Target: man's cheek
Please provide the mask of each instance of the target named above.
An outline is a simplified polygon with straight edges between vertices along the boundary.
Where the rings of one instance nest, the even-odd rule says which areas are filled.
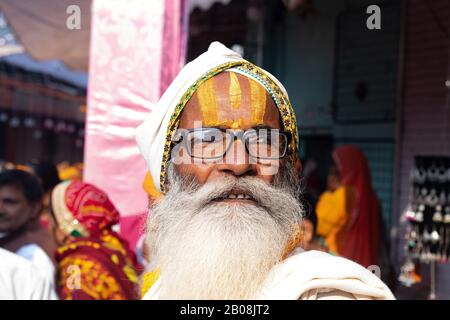
[[[172,161],[174,165],[186,165],[192,163],[192,159],[189,155],[184,147],[180,144],[177,144],[171,151],[171,161]]]
[[[191,164],[185,166],[185,170],[196,177],[198,182],[202,184],[206,183],[210,178],[213,178],[214,165],[208,164]]]
[[[17,206],[18,205],[12,205],[14,206],[9,206],[6,208],[5,209],[3,213],[6,214],[7,217],[11,218],[18,217],[18,216],[23,209]]]
[[[277,161],[260,159],[257,164],[258,168],[258,174],[264,176],[274,176],[278,174],[280,167],[280,161]]]

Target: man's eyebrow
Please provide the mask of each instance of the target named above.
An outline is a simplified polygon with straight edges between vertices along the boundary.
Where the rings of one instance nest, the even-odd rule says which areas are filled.
[[[206,126],[202,126],[202,128],[209,129],[224,129],[222,130],[231,129],[227,126],[221,125],[217,126],[211,125],[210,126],[204,125]]]
[[[258,125],[252,126],[251,129],[255,129],[257,130],[264,129],[271,130],[275,129],[279,129],[280,128],[275,128],[269,125],[265,124],[260,124]],[[225,125],[214,126],[214,125],[212,126],[203,126],[201,127],[207,129],[212,128],[226,130],[230,129],[230,127]]]
[[[273,129],[277,129],[279,128],[274,128],[271,126],[265,124],[261,124],[259,125],[253,126],[252,129],[269,129],[267,130]]]

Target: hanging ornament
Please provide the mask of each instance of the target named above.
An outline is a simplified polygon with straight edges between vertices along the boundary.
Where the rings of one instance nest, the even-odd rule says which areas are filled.
[[[33,134],[33,138],[37,140],[41,139],[42,137],[42,131],[39,129],[38,129],[34,131]]]
[[[83,140],[81,139],[77,139],[75,142],[75,144],[77,148],[81,148],[83,145]]]
[[[44,128],[49,130],[53,128],[54,124],[54,121],[51,119],[49,118],[45,120],[44,124]]]
[[[74,133],[76,129],[74,124],[69,123],[68,125],[67,123],[66,130],[67,132],[71,134],[73,134]]]
[[[420,275],[417,271],[417,267],[415,263],[411,260],[413,259],[409,259],[401,266],[400,270],[400,274],[398,278],[399,282],[403,285],[407,287],[409,287],[420,282],[421,282],[422,279]]]
[[[7,122],[8,118],[8,114],[6,112],[2,112],[1,114],[0,112],[0,122],[3,123]]]
[[[289,11],[295,11],[299,13],[300,17],[304,18],[308,18],[309,16],[313,16],[317,15],[317,11],[315,8],[313,0],[281,0]]]
[[[16,116],[15,116],[11,118],[9,124],[12,128],[16,128],[20,126],[20,119]]]
[[[36,123],[35,119],[31,117],[27,117],[24,121],[24,123],[25,127],[29,128],[33,128],[36,124]]]
[[[78,131],[78,136],[80,137],[84,137],[84,133],[85,133],[83,128]]]
[[[64,132],[66,129],[66,123],[64,121],[60,121],[56,124],[55,128],[55,132],[59,133],[60,132]]]

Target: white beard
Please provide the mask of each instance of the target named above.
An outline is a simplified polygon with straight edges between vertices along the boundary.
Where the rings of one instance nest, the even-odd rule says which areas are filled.
[[[202,186],[186,185],[186,181],[180,181],[176,173],[170,172],[169,177],[171,188],[167,195],[153,208],[148,225],[147,242],[151,249],[152,256],[161,271],[160,299],[256,299],[271,268],[279,261],[301,218],[301,207],[295,196],[285,188],[277,188],[268,185],[256,178],[225,178]],[[224,202],[209,201],[230,190],[235,186],[252,195],[259,205],[247,204],[232,204]]]

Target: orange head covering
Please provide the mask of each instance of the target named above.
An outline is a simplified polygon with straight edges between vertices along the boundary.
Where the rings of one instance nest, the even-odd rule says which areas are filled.
[[[72,166],[66,163],[62,163],[57,166],[59,178],[63,181],[70,180],[74,180],[76,179],[81,180],[82,178],[82,172],[83,168],[82,165],[78,164],[72,165]]]
[[[153,200],[158,198],[162,195],[161,194],[157,189],[154,183],[151,175],[148,171],[144,179],[142,186],[145,191],[149,197]]]
[[[353,211],[350,217],[346,235],[345,246],[342,251],[343,256],[359,263],[364,266],[375,265],[378,261],[378,257],[380,237],[381,209],[376,195],[371,185],[371,178],[368,163],[364,155],[356,146],[350,145],[345,145],[335,149],[333,153],[333,158],[336,164],[341,177],[342,184],[353,187],[356,192],[356,202],[353,207]]]
[[[72,181],[66,181],[59,184],[55,187],[52,193],[52,207],[58,226],[69,235],[85,237],[95,235],[119,222],[119,213],[108,197],[107,194],[93,185],[76,180]]]

